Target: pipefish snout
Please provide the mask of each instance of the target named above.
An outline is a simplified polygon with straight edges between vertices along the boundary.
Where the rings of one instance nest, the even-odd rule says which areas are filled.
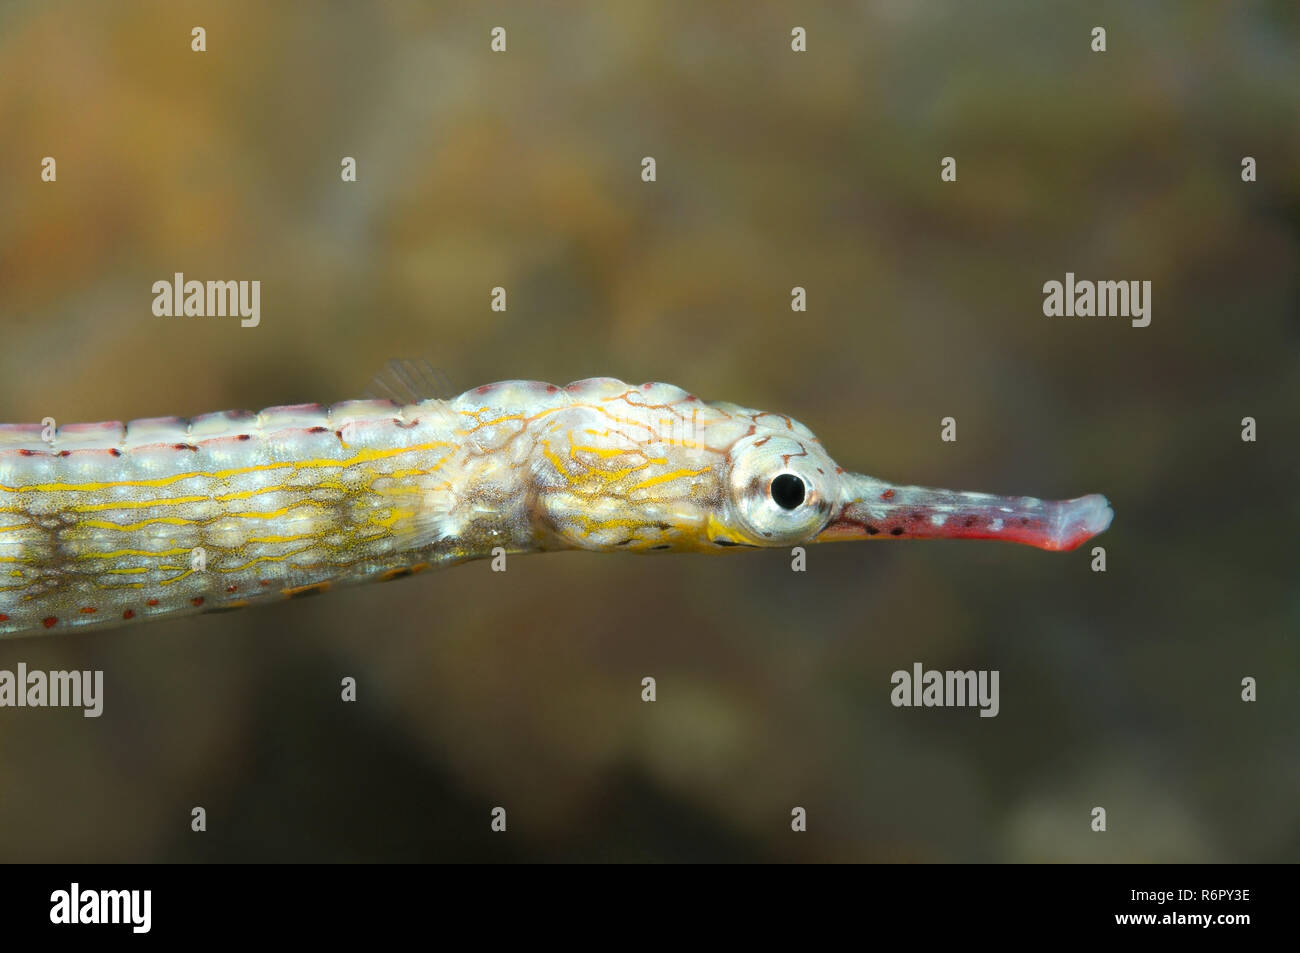
[[[480,387],[449,400],[362,401],[116,423],[0,426],[0,635],[38,633],[192,612],[229,610],[272,598],[311,595],[342,584],[386,579],[493,555],[573,549],[619,552],[718,552],[839,540],[945,538],[1008,540],[1050,550],[1071,550],[1108,527],[1113,513],[1102,495],[1057,502],[900,485],[840,469],[809,430],[788,416],[698,399],[677,387],[595,378],[563,386],[513,380]]]

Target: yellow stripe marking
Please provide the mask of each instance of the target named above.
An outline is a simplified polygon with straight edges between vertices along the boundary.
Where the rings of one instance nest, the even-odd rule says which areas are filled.
[[[705,467],[697,470],[683,469],[672,471],[648,478],[628,487],[628,492],[653,486],[672,481],[683,477],[694,476],[710,472],[711,468]]]
[[[440,441],[406,447],[364,450],[354,456],[344,460],[314,459],[298,461],[285,461],[217,471],[197,471],[149,480],[136,480],[75,484],[59,483],[35,484],[18,487],[0,486],[0,491],[20,493],[39,492],[90,492],[122,487],[161,487],[197,477],[209,479],[226,479],[232,476],[289,468],[342,468],[378,459],[385,459],[407,453],[455,445],[451,443]]]
[[[78,559],[106,559],[129,555],[138,556],[162,556],[186,554],[192,552],[190,547],[165,550],[150,550],[124,549],[101,553],[96,552],[77,554]]]

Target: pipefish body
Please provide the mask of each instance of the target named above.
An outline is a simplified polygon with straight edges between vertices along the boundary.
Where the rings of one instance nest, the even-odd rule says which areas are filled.
[[[67,425],[42,432],[41,425],[0,425],[0,636],[52,632],[164,616],[231,609],[274,598],[313,594],[337,585],[390,578],[495,555],[559,550],[717,552],[852,539],[960,538],[1004,540],[1066,551],[1108,528],[1113,513],[1101,495],[1056,502],[906,486],[847,472],[833,462],[812,432],[788,416],[698,399],[675,386],[597,378],[562,386],[513,380],[479,387],[451,400],[361,401],[134,421]]]

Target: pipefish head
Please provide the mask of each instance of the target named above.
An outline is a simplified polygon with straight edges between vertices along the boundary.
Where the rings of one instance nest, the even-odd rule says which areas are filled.
[[[730,404],[697,402],[685,416],[684,403],[696,400],[667,385],[654,385],[682,398],[651,404],[630,403],[613,414],[608,404],[592,414],[577,406],[552,418],[533,469],[539,491],[531,506],[553,539],[549,547],[637,551],[688,550],[716,552],[741,548],[786,548],[806,543],[843,540],[918,538],[969,538],[1011,541],[1051,550],[1072,549],[1108,527],[1112,513],[1105,498],[1094,494],[1071,500],[1055,501],[909,486],[849,472],[837,466],[810,430],[787,416],[751,410]]]
[[[532,508],[555,542],[552,548],[637,551],[688,550],[717,552],[742,547],[778,547],[810,539],[829,522],[840,489],[835,466],[810,431],[790,418],[723,404],[707,404],[666,385],[652,385],[681,398],[645,406],[619,395],[620,406],[576,407],[555,416],[537,442],[533,471],[538,490]]]

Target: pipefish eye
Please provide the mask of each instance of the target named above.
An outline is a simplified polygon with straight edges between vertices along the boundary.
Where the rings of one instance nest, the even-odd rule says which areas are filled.
[[[811,538],[826,524],[830,515],[831,501],[837,498],[835,467],[815,441],[784,434],[776,435],[769,433],[757,434],[742,441],[732,449],[730,480],[732,511],[738,524],[737,533],[751,545],[779,546]]]
[[[771,482],[769,490],[772,498],[782,509],[793,510],[802,505],[806,497],[806,487],[802,478],[792,473],[783,473],[776,476]]]

